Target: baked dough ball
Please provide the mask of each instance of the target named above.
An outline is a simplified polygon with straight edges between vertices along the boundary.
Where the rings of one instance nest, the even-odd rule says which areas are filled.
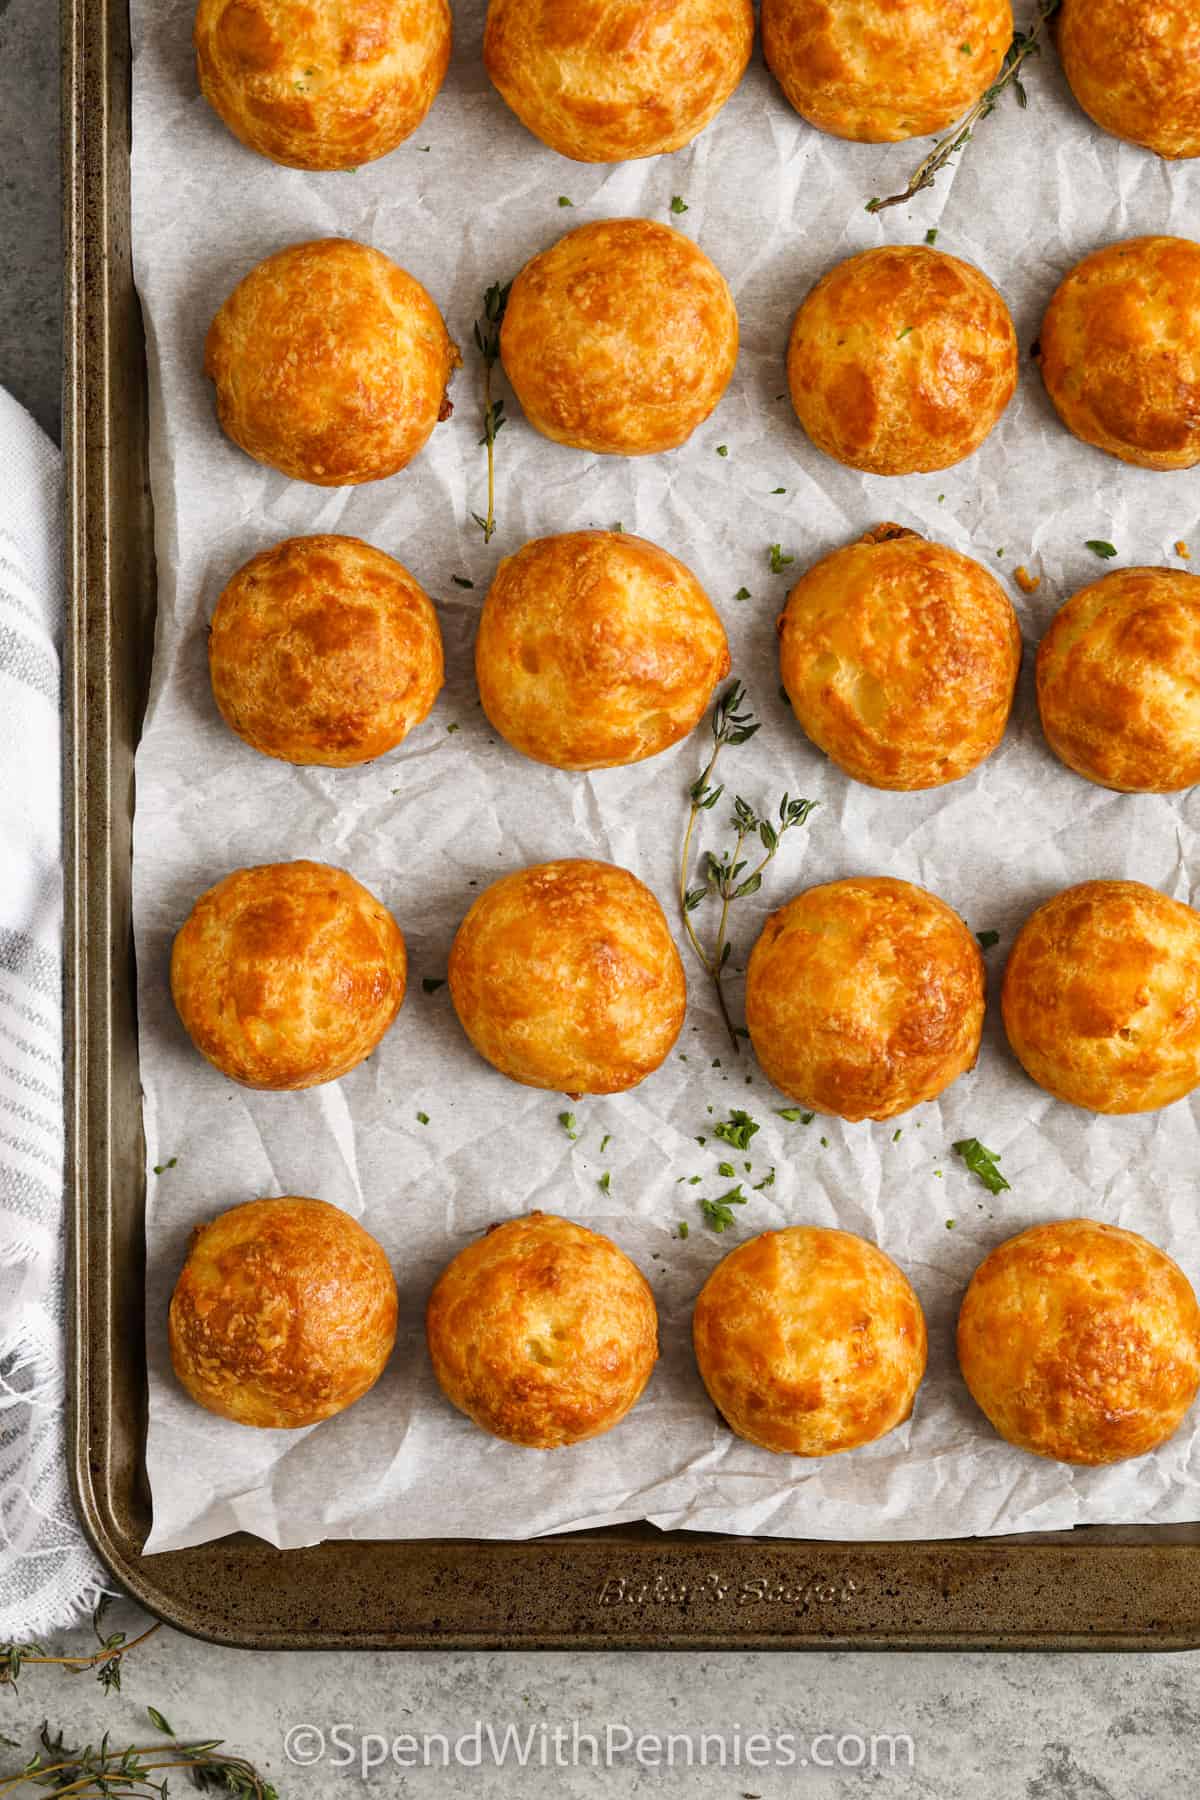
[[[670,747],[693,730],[731,664],[724,627],[698,580],[680,561],[647,540],[626,533],[590,530],[535,540],[501,563],[484,604],[474,654],[483,709],[496,730],[515,748],[535,761],[581,771],[638,762]]]
[[[678,1037],[685,1013],[686,985],[682,964],[658,900],[632,873],[607,863],[577,858],[528,867],[502,877],[477,898],[457,932],[449,961],[449,986],[458,1018],[476,1050],[510,1079],[534,1087],[561,1091],[573,1096],[629,1090],[660,1066]]]
[[[280,164],[308,170],[344,170],[377,159],[398,146],[425,118],[442,84],[451,54],[451,15],[447,0],[278,0],[198,0],[194,35],[200,89],[222,120],[246,146]]]
[[[979,945],[958,915],[936,896],[908,882],[884,877],[859,877],[812,887],[771,916],[755,944],[747,969],[746,1016],[753,1047],[766,1075],[786,1094],[810,1109],[854,1121],[890,1118],[936,1096],[975,1063],[980,1045],[985,1003],[985,974]]]
[[[789,101],[810,124],[839,137],[873,143],[898,141],[939,132],[969,109],[996,77],[1014,34],[1010,0],[762,0],[763,54]]]
[[[1102,129],[1152,150],[1169,159],[1200,156],[1200,13],[1194,0],[1064,0],[1058,20],[1058,42],[1065,73],[1079,104]]]
[[[341,1078],[374,1050],[399,1012],[406,989],[406,952],[402,934],[387,909],[347,872],[323,863],[298,861],[239,869],[202,894],[175,938],[171,962],[171,991],[181,1019],[198,1050],[225,1075],[247,1087],[270,1090],[302,1089]]]
[[[1136,1233],[1083,1218],[1036,1225],[999,1245],[975,1271],[959,1313],[957,1340],[959,1363],[971,1395],[999,1434],[1017,1447],[1047,1458],[1088,1465],[1107,1464],[1149,1453],[1173,1435],[1200,1387],[1200,1309],[1188,1280],[1170,1257]]]
[[[1072,269],[1054,294],[1044,321],[1037,354],[1048,392],[1063,422],[1078,438],[1124,461],[1157,470],[1187,469],[1200,461],[1200,243],[1161,235],[1128,240],[1099,249]]]
[[[1033,1080],[1058,1098],[1095,1112],[1121,1114],[1155,1110],[1186,1096],[1200,1081],[1200,913],[1138,881],[1094,880],[1063,890],[1031,915],[1016,939],[1005,972],[1002,994],[1004,1024],[1014,1053]]]
[[[209,663],[215,701],[227,724],[254,749],[292,763],[346,766],[367,762],[395,748],[428,714],[443,683],[443,647],[436,613],[427,595],[400,563],[355,537],[325,535],[290,539],[252,558],[229,582],[217,603],[209,635]]]
[[[677,448],[713,412],[731,379],[738,351],[738,320],[732,296],[722,274],[694,243],[669,227],[643,218],[606,220],[580,227],[527,263],[512,285],[501,333],[502,363],[528,420],[540,433],[560,443],[602,454],[641,455]]]
[[[238,1205],[195,1230],[169,1309],[169,1344],[176,1375],[193,1400],[211,1412],[244,1425],[285,1430],[310,1426],[348,1408],[379,1380],[393,1348],[397,1319],[397,1289],[382,1247],[351,1216],[320,1200],[287,1195]]]
[[[352,240],[332,238],[294,246],[266,258],[241,281],[217,312],[206,341],[205,372],[215,383],[218,414],[223,429],[247,454],[292,478],[324,486],[354,485],[383,478],[402,470],[424,446],[439,419],[450,415],[447,386],[461,359],[427,290],[381,252]]]
[[[675,151],[697,136],[731,96],[747,68],[754,40],[753,0],[489,0],[483,57],[490,79],[524,125],[553,150],[582,162],[615,162]]]
[[[874,474],[895,475],[938,470],[958,463],[978,449],[1009,403],[1016,386],[1018,353],[1014,325],[1001,295],[980,271],[964,261],[922,245],[895,245],[862,252],[838,264],[817,283],[799,308],[790,337],[786,368],[793,404],[801,424],[818,448],[842,463]]]
[[[449,1401],[491,1435],[531,1448],[551,1449],[599,1436],[620,1422],[635,1404],[650,1378],[658,1353],[656,1306],[648,1282],[632,1261],[608,1238],[561,1217],[536,1212],[497,1226],[461,1251],[442,1272],[427,1303],[427,1337],[436,1378]]]
[[[909,1418],[926,1363],[926,1327],[920,1303],[904,1273],[876,1245],[841,1230],[800,1226],[764,1233],[737,1247],[718,1264],[702,1290],[694,1311],[693,1340],[700,1374],[714,1406],[737,1435],[771,1451],[815,1458],[854,1449],[877,1439]]]
[[[1117,571],[1079,591],[1059,610],[1038,650],[1037,693],[1043,728],[1052,749],[1068,766],[1099,785],[1127,792],[1174,792],[1200,784],[1200,579],[1182,570],[1134,567]]]
[[[778,622],[782,681],[797,718],[808,736],[853,778],[879,788],[909,790],[939,786],[968,774],[1000,744],[1009,715],[1020,665],[1021,637],[1013,607],[993,576],[972,559],[896,525],[883,524],[857,542],[824,557],[798,581]]]

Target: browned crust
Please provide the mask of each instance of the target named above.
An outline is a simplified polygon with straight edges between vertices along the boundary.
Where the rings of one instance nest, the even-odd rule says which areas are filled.
[[[1102,1465],[1146,1454],[1170,1438],[1195,1398],[1200,1381],[1200,1309],[1187,1278],[1169,1256],[1137,1234],[1082,1218],[1040,1224],[1000,1244],[974,1272],[957,1321],[957,1350],[963,1376],[977,1404],[1005,1440],[1036,1455],[1079,1464]]]
[[[580,1442],[612,1429],[628,1413],[646,1387],[658,1355],[656,1307],[647,1279],[610,1239],[567,1220],[536,1212],[496,1227],[460,1252],[440,1275],[428,1303],[425,1328],[435,1375],[448,1400],[490,1434],[530,1448],[548,1449]]]

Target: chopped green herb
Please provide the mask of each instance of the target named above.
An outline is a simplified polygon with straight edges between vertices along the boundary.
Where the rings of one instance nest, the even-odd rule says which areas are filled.
[[[925,237],[925,243],[931,246],[936,243],[939,233],[938,228],[932,227],[927,230]]]
[[[902,1128],[897,1128],[893,1134],[892,1141],[894,1143],[899,1141],[902,1135]]]
[[[794,555],[783,553],[781,545],[773,543],[769,548],[769,565],[771,573],[776,574],[782,573],[784,569],[795,562]]]
[[[600,1152],[602,1155],[607,1146],[612,1140],[611,1134],[604,1134],[601,1141],[600,1148]]]
[[[815,1114],[810,1111],[805,1111],[796,1107],[781,1109],[776,1109],[777,1115],[787,1122],[800,1122],[807,1125],[813,1121]]]
[[[822,1147],[829,1147],[829,1141],[827,1137],[823,1136],[820,1139],[820,1143]]]
[[[707,1143],[707,1138],[702,1135],[697,1135],[695,1140],[699,1146],[703,1147]]]
[[[152,1706],[147,1706],[147,1715],[154,1728],[165,1736],[171,1737],[175,1736],[174,1728],[160,1711]]]
[[[733,1205],[745,1205],[748,1197],[743,1194],[740,1183],[724,1195],[716,1199],[701,1198],[699,1202],[701,1211],[706,1221],[714,1232],[722,1233],[736,1222],[732,1209]]]
[[[956,1222],[953,1218],[945,1220],[945,1226],[947,1230],[951,1230],[955,1228]]]
[[[751,593],[746,587],[741,586],[734,596],[735,601],[744,601],[751,598]]]
[[[687,212],[689,208],[680,195],[675,195],[672,199],[670,209],[673,215],[681,215]]]
[[[775,1166],[771,1166],[766,1176],[757,1183],[753,1184],[754,1191],[761,1191],[774,1185],[776,1176]]]
[[[475,585],[473,581],[455,574],[452,579],[455,585],[463,589],[472,590]]]
[[[897,341],[901,340],[911,333],[914,328],[911,324],[900,330],[897,334]]]
[[[598,1180],[598,1185],[602,1192],[606,1194],[610,1193],[611,1174],[609,1171],[605,1171]]]
[[[787,491],[786,487],[782,486],[777,486],[771,490],[771,495],[781,495],[786,493]]]
[[[446,727],[448,735],[455,733],[461,728],[458,722],[450,722]]]
[[[728,446],[723,444],[716,447],[716,454],[721,457],[727,458],[729,454]]]
[[[573,1141],[579,1136],[576,1124],[576,1116],[571,1112],[563,1112],[558,1115],[558,1121],[569,1139]]]
[[[430,1121],[429,1115],[423,1111],[418,1111],[416,1115],[417,1121],[423,1125],[428,1125]]]
[[[687,1239],[689,1235],[689,1226],[687,1221],[680,1220],[678,1224],[678,1235],[680,1239]]]
[[[702,1181],[703,1177],[700,1175],[696,1175],[687,1179],[687,1185],[697,1185]]]
[[[1085,546],[1099,558],[1105,560],[1115,558],[1117,554],[1116,548],[1109,542],[1102,540],[1085,540]]]
[[[174,1156],[165,1162],[154,1166],[153,1171],[154,1175],[159,1175],[177,1166],[178,1158]]]
[[[737,1174],[734,1165],[727,1161],[723,1161],[718,1164],[718,1174],[725,1178],[731,1179]]]
[[[446,982],[445,978],[426,977],[422,979],[422,985],[423,991],[427,994],[432,994],[441,988]]]
[[[972,47],[970,43],[964,43],[959,46],[960,54],[969,55],[972,53]]]
[[[985,951],[995,946],[999,941],[999,931],[989,929],[975,933],[981,949]]]
[[[757,1122],[746,1112],[740,1109],[732,1109],[729,1120],[718,1123],[714,1129],[715,1136],[730,1145],[736,1150],[745,1151],[749,1148],[750,1141],[760,1128]]]
[[[565,208],[573,207],[573,201],[567,196],[561,194],[558,198],[558,207]]]
[[[998,1168],[1001,1153],[994,1152],[987,1148],[976,1137],[955,1142],[952,1146],[955,1153],[961,1157],[969,1171],[975,1175],[991,1193],[996,1194],[1011,1189],[1011,1185]]]

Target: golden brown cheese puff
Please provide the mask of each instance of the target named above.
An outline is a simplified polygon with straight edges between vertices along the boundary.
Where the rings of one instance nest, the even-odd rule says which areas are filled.
[[[1037,692],[1043,727],[1051,748],[1068,766],[1097,784],[1124,792],[1175,792],[1200,783],[1200,578],[1180,570],[1135,567],[1117,571],[1078,591],[1058,612],[1040,646],[1037,661]]]
[[[474,903],[456,934],[449,962],[449,986],[458,1018],[476,1050],[510,1079],[534,1087],[561,1091],[572,1096],[629,1090],[660,1066],[679,1035],[687,1002],[683,966],[657,899],[632,873],[608,863],[577,858],[517,870],[492,884]]]
[[[1186,1096],[1200,1081],[1200,913],[1138,881],[1094,880],[1061,891],[1031,915],[1018,935],[1007,964],[1002,993],[1003,1018],[1011,1047],[1030,1077],[1054,1096],[1095,1112],[1121,1114],[1155,1110]]]
[[[872,1442],[909,1418],[926,1363],[926,1327],[920,1303],[904,1273],[880,1249],[863,1239],[839,1230],[800,1226],[764,1233],[737,1247],[717,1265],[696,1302],[692,1337],[700,1374],[714,1405],[735,1434],[767,1450],[809,1457],[827,1456]]]
[[[908,882],[884,877],[858,877],[812,887],[770,917],[753,949],[747,969],[746,1017],[753,1048],[770,1081],[805,1107],[854,1121],[890,1118],[934,1097],[975,1064],[980,1044],[985,1004],[985,976],[980,947],[960,917],[938,897]]]
[[[254,749],[291,763],[348,766],[363,763],[394,749],[429,712],[443,683],[443,647],[436,613],[427,595],[400,563],[355,537],[324,535],[290,539],[256,556],[234,575],[219,599],[210,628],[209,663],[215,701],[227,724]]]
[[[999,1245],[975,1271],[960,1310],[957,1335],[958,1360],[971,1395],[1001,1437],[1024,1451],[1070,1463],[1101,1465],[1143,1455],[1165,1442],[1177,1428],[1200,1387],[1200,1309],[1188,1280],[1170,1257],[1136,1233],[1084,1219],[1072,1219],[1033,1226]]]
[[[425,118],[444,80],[451,52],[452,26],[448,0],[294,0],[198,0],[194,35],[200,91],[244,145],[280,164],[308,170],[349,170],[389,153]]]
[[[282,1429],[308,1427],[346,1409],[365,1394],[380,1377],[393,1348],[397,1318],[397,1288],[383,1248],[352,1217],[321,1200],[287,1195],[236,1206],[196,1229],[169,1308],[169,1344],[176,1375],[192,1399],[213,1413],[247,1426]]]
[[[1080,439],[1124,461],[1157,470],[1187,469],[1200,461],[1200,243],[1161,235],[1128,240],[1099,249],[1072,269],[1055,292],[1044,320],[1037,354],[1048,392],[1065,425]]]
[[[489,0],[483,57],[490,79],[523,124],[553,150],[582,162],[615,162],[675,151],[698,135],[731,96],[747,67],[754,41],[753,0]]]
[[[601,454],[642,455],[677,448],[713,412],[731,379],[738,351],[738,319],[727,283],[706,255],[685,236],[662,224],[635,218],[602,221],[578,228],[527,263],[512,285],[501,333],[502,363],[529,422],[551,440]]]
[[[535,540],[501,563],[484,604],[474,654],[483,709],[496,730],[516,749],[537,761],[575,771],[630,764],[660,753],[688,734],[704,713],[716,683],[729,672],[730,660],[724,627],[698,580],[681,562],[652,543],[627,533],[589,530]]]
[[[891,142],[939,132],[969,109],[996,78],[1014,33],[1010,0],[762,0],[763,53],[789,101],[808,122],[836,136],[866,142]]]
[[[801,305],[793,324],[787,358],[788,380],[797,417],[816,446],[834,459],[869,473],[891,475],[938,470],[960,462],[978,448],[1001,417],[1016,387],[1018,354],[1014,327],[1004,300],[984,275],[970,264],[928,247],[896,245],[862,252],[838,264],[819,281]]]
[[[570,1445],[605,1433],[623,1419],[644,1391],[658,1356],[657,1312],[648,1282],[631,1260],[608,1238],[567,1220],[537,1211],[491,1229],[480,1239],[464,1248],[441,1273],[429,1300],[425,1327],[435,1375],[447,1399],[482,1429],[509,1442],[540,1450]]]
[[[238,869],[201,895],[175,938],[171,962],[171,990],[179,1015],[197,1049],[226,1076],[250,1088],[295,1091],[341,1078],[374,1050],[400,1009],[406,990],[406,951],[402,934],[387,909],[346,871],[321,863],[299,861]]]
[[[239,283],[216,314],[206,340],[205,371],[215,384],[218,415],[223,429],[247,454],[292,478],[324,486],[352,485],[384,478],[402,470],[424,446],[439,419],[450,414],[446,388],[461,359],[430,296],[418,282],[379,251],[349,239],[322,239],[284,249],[261,262]]]
[[[967,775],[999,746],[1010,714],[1021,657],[1021,637],[1014,609],[996,580],[974,560],[896,525],[883,524],[857,542],[824,557],[797,582],[778,621],[781,679],[796,716],[807,735],[851,777],[878,788],[908,790],[936,787]]]
[[[1080,105],[1102,129],[1172,159],[1200,156],[1200,11],[1193,0],[1064,0],[1057,23],[1059,49],[1067,79]]]

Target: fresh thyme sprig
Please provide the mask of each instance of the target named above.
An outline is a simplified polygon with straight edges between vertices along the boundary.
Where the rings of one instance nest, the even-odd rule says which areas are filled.
[[[110,1600],[106,1595],[94,1611],[92,1624],[99,1648],[95,1652],[78,1655],[54,1654],[38,1643],[0,1644],[0,1688],[10,1687],[15,1691],[24,1668],[36,1665],[57,1665],[77,1674],[93,1670],[104,1692],[121,1690],[121,1662],[129,1652],[155,1634],[161,1628],[157,1621],[130,1642],[123,1631],[105,1635],[102,1625]]]
[[[234,1796],[236,1800],[279,1800],[276,1791],[245,1758],[220,1754],[224,1746],[219,1739],[193,1743],[173,1742],[113,1749],[106,1733],[97,1746],[69,1747],[61,1730],[52,1736],[48,1722],[42,1723],[38,1747],[21,1770],[0,1778],[0,1798],[28,1785],[51,1790],[60,1798],[69,1795],[85,1800],[116,1796],[139,1800],[152,1795],[167,1800],[167,1772],[186,1771],[193,1785],[202,1791]],[[156,1729],[170,1733],[163,1716],[151,1708],[148,1716]]]
[[[493,371],[500,357],[500,334],[512,286],[511,282],[502,286],[497,283],[488,288],[484,297],[484,317],[475,321],[474,338],[483,363],[483,434],[479,442],[487,448],[488,493],[486,517],[474,512],[472,517],[482,530],[485,543],[489,542],[496,528],[495,511],[495,443],[497,435],[507,421],[503,398],[493,399]]]
[[[1028,96],[1019,73],[1028,58],[1040,52],[1045,26],[1060,8],[1061,0],[1043,0],[1028,31],[1016,30],[997,77],[951,133],[936,141],[932,150],[917,167],[903,192],[884,198],[872,198],[865,208],[871,214],[910,201],[919,193],[933,186],[937,175],[972,139],[976,128],[993,110],[1005,90],[1011,87],[1021,108],[1028,106]]]
[[[735,1052],[740,1053],[740,1039],[728,1009],[723,980],[733,945],[727,935],[731,903],[755,893],[762,887],[763,874],[788,829],[804,824],[817,802],[782,796],[777,821],[762,817],[740,796],[734,798],[729,828],[734,832],[734,846],[721,854],[705,851],[701,864],[702,884],[689,886],[693,842],[700,814],[714,809],[725,790],[723,784],[713,786],[713,776],[721,749],[747,742],[760,728],[749,707],[742,684],[735,679],[718,699],[710,722],[714,744],[708,763],[689,791],[691,804],[681,855],[679,893],[682,918],[691,947],[715,986],[720,1011]],[[713,951],[705,951],[691,917],[709,896],[722,902]],[[755,864],[741,854],[748,841],[757,837],[764,853]]]

